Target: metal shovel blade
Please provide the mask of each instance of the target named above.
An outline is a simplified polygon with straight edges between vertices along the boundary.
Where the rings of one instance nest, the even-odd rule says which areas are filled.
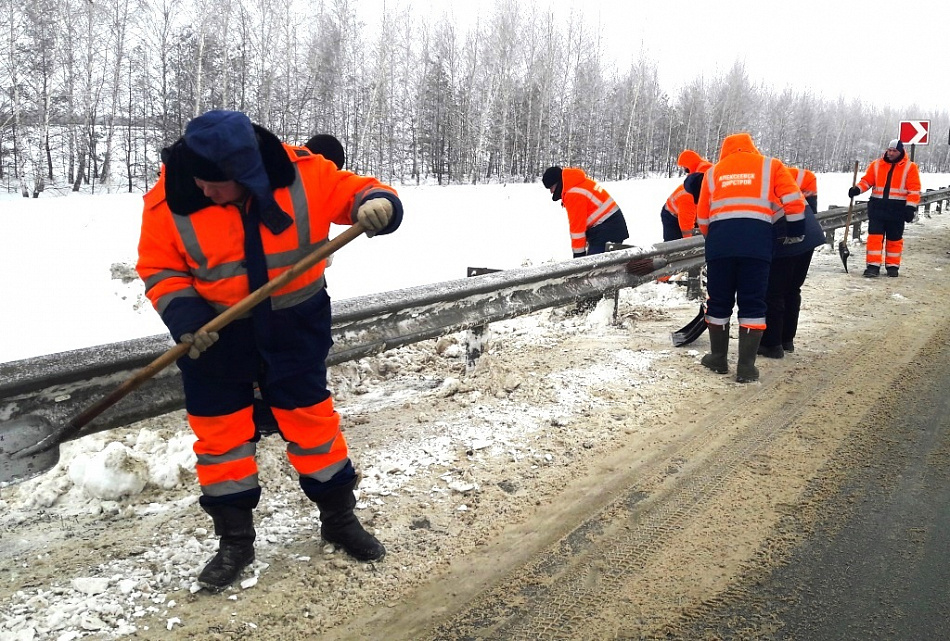
[[[44,418],[34,415],[28,415],[3,423],[0,427],[0,485],[18,483],[47,472],[57,464],[60,456],[58,446],[28,455],[18,454],[51,436],[55,431],[54,426]]]
[[[671,334],[671,338],[674,346],[677,347],[687,345],[693,342],[706,330],[707,326],[705,319],[705,307],[701,304],[698,314],[684,327]]]
[[[848,257],[850,256],[850,252],[845,241],[840,241],[838,247],[840,256],[842,260],[846,273],[848,272],[847,261]]]

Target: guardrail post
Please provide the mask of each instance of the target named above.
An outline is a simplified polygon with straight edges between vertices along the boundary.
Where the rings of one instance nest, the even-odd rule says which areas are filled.
[[[619,308],[619,289],[614,291],[613,297],[614,303],[612,317],[612,322],[614,325],[618,325]],[[605,252],[626,249],[634,247],[635,246],[621,243],[607,242],[605,245]]]
[[[702,278],[702,266],[687,269],[687,297],[692,299],[704,298]]]
[[[488,324],[484,324],[472,328],[467,332],[465,341],[466,355],[466,372],[469,373],[474,369],[480,356],[484,351],[486,339],[485,335],[488,328]],[[490,268],[468,267],[466,277],[472,277],[485,274],[497,272],[502,270]]]

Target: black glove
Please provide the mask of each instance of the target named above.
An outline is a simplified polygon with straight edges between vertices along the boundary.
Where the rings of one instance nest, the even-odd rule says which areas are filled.
[[[849,198],[853,198],[859,195],[861,192],[860,188],[856,186],[854,186],[848,190],[850,191],[848,192]]]
[[[782,242],[785,245],[790,245],[800,243],[804,241],[805,236],[797,236],[793,237],[785,237]]]
[[[914,219],[916,215],[917,208],[915,206],[907,205],[905,208],[904,218],[906,223],[911,223]]]

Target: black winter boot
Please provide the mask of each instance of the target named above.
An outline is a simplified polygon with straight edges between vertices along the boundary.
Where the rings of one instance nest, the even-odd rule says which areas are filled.
[[[783,348],[784,352],[794,352],[795,348],[793,340],[783,341]]]
[[[756,357],[763,332],[763,330],[756,330],[740,327],[739,332],[739,352],[738,356],[736,381],[740,383],[756,382],[759,378],[759,372],[755,365]]]
[[[321,536],[328,542],[341,547],[350,555],[361,561],[374,561],[382,559],[386,552],[384,546],[372,535],[363,528],[353,511],[356,505],[356,499],[353,491],[359,479],[355,478],[344,485],[327,490],[312,498],[319,508],[321,524]]]
[[[765,346],[760,344],[756,354],[769,358],[778,359],[783,358],[785,351],[783,345]]]
[[[253,544],[256,536],[253,524],[253,510],[245,508],[240,508],[228,505],[202,505],[203,509],[212,517],[215,532],[220,538],[218,552],[198,576],[198,583],[207,589],[216,592],[224,589],[237,579],[245,568],[254,561],[255,556]]]
[[[895,278],[899,276],[899,268],[896,266],[886,266],[886,272],[888,277],[893,277]]]
[[[863,274],[864,277],[873,278],[878,277],[880,273],[880,266],[876,265],[867,265],[865,270]]]
[[[710,344],[710,353],[703,356],[701,360],[701,364],[706,367],[717,373],[722,374],[728,373],[728,367],[727,360],[729,341],[729,324],[722,325],[708,324],[708,329]]]

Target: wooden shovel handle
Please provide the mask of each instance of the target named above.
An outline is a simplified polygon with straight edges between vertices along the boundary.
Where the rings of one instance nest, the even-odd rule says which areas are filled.
[[[851,224],[851,220],[853,207],[854,197],[851,196],[847,216],[847,220],[844,231],[843,243],[847,244],[848,235]],[[859,165],[859,161],[856,160],[854,164],[852,187],[856,186],[856,182]]]
[[[74,417],[61,429],[21,452],[21,456],[39,453],[59,444],[77,432],[107,409],[136,389],[187,353],[191,344],[178,343],[134,374],[110,393]],[[366,231],[366,227],[357,222],[332,239],[321,245],[281,274],[214,318],[197,331],[217,331],[247,313],[278,289],[284,286],[321,261]]]

